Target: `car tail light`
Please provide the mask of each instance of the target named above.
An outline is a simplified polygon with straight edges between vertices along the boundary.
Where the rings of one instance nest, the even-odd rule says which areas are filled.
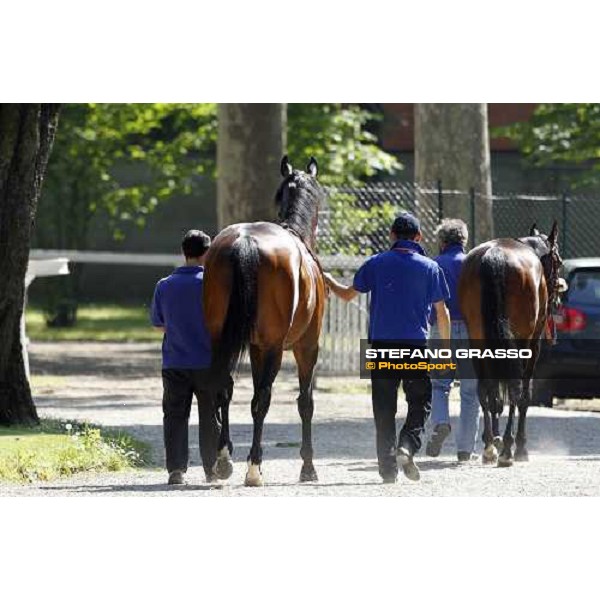
[[[563,332],[572,332],[584,330],[586,326],[586,315],[581,311],[577,309],[561,306],[553,316],[553,320],[557,330]]]

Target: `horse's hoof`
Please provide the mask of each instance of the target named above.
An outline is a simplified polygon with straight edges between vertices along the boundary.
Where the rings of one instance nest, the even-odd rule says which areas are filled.
[[[515,453],[515,460],[519,462],[527,462],[529,461],[529,457],[528,452],[525,448],[520,450],[516,450]]]
[[[309,467],[302,467],[300,475],[300,483],[310,482],[314,482],[318,481],[318,477],[315,469],[312,465]]]
[[[482,460],[483,464],[495,464],[498,459],[498,452],[494,445],[490,445],[483,450],[482,456]]]
[[[509,467],[513,466],[513,458],[502,455],[498,456],[497,465],[499,467]]]
[[[220,453],[217,459],[215,466],[214,471],[218,479],[229,479],[233,472],[233,462],[230,457],[229,452],[224,448]]]
[[[250,487],[263,487],[263,480],[261,471],[259,465],[249,464],[247,473],[245,479],[245,486]]]
[[[502,453],[502,452],[504,448],[504,443],[502,437],[498,436],[495,436],[492,443],[498,452],[498,453]]]

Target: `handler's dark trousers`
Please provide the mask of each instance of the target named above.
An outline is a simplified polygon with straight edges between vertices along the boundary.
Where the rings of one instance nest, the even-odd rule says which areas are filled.
[[[421,372],[411,372],[410,376],[405,378],[401,376],[385,379],[372,377],[372,398],[374,417],[376,429],[376,442],[380,476],[385,476],[397,472],[396,448],[403,446],[412,454],[417,453],[421,446],[421,439],[431,408],[432,387],[430,378],[426,371]],[[396,447],[396,422],[398,387],[401,381],[408,406],[407,416],[398,438],[398,444]]]
[[[170,473],[176,470],[187,471],[189,457],[188,434],[188,426],[193,396],[197,397],[199,416],[199,437],[200,453],[205,473],[210,474],[217,458],[217,449],[220,432],[220,428],[217,418],[215,406],[215,392],[210,390],[209,383],[209,369],[163,369],[162,373],[163,385],[163,423],[167,470]]]

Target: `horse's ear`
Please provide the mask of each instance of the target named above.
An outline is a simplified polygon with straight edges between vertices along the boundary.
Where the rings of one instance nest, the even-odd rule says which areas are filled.
[[[529,236],[538,236],[539,234],[539,232],[536,227],[537,223],[534,222],[530,229]]]
[[[306,171],[309,174],[314,177],[316,177],[318,172],[318,167],[317,162],[315,158],[311,156],[311,157],[307,166]]]
[[[557,220],[554,220],[554,222],[552,228],[548,237],[548,244],[549,242],[550,247],[554,247],[556,245],[558,238],[558,225]]]
[[[280,170],[282,177],[287,177],[292,174],[293,168],[291,164],[289,162],[288,156],[284,155],[281,161]]]

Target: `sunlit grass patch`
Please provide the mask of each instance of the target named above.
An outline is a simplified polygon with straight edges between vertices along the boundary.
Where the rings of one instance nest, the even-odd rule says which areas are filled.
[[[68,378],[63,376],[47,375],[40,375],[32,374],[30,377],[30,383],[33,394],[51,394],[67,386]]]
[[[148,308],[143,306],[95,305],[81,305],[77,312],[77,321],[73,327],[48,327],[43,310],[36,307],[28,307],[26,313],[27,336],[33,341],[110,341],[115,342],[134,341],[138,342],[159,341],[163,338],[161,333],[153,329],[149,320]]]
[[[111,432],[89,424],[59,422],[52,420],[45,420],[37,427],[0,427],[0,479],[21,483],[28,483],[36,481],[45,481],[80,472],[118,471],[145,464],[149,451],[146,445],[120,432]]]

